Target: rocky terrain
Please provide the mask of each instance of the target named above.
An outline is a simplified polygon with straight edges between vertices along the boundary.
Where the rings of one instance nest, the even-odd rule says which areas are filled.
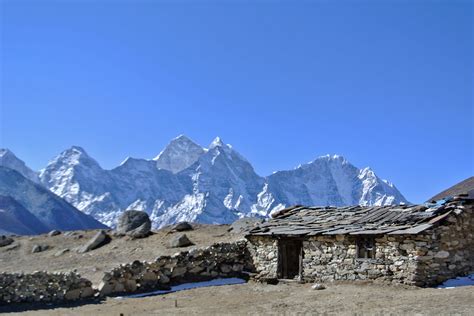
[[[317,287],[321,291],[313,290],[311,284],[281,283],[277,285],[263,284],[252,281],[245,284],[200,288],[151,297],[125,298],[106,297],[101,300],[54,304],[25,303],[0,306],[0,313],[5,312],[10,314],[23,313],[27,315],[76,315],[93,314],[110,315],[197,314],[209,315],[220,314],[297,314],[306,313],[348,315],[360,314],[367,315],[394,314],[422,315],[445,314],[470,315],[474,306],[474,293],[471,286],[453,289],[420,288],[401,286],[389,286],[361,281],[348,283],[331,282]],[[129,265],[135,260],[152,262],[158,257],[168,260],[166,256],[184,250],[201,249],[217,242],[234,242],[242,238],[243,228],[254,223],[245,221],[232,225],[182,224],[168,227],[149,233],[150,222],[131,212],[122,217],[117,231],[85,231],[63,232],[56,231],[32,237],[18,236],[2,239],[0,250],[0,272],[20,272],[31,273],[40,270],[68,272],[74,270],[97,285],[111,271],[108,281],[114,275],[114,271],[122,271],[116,282],[123,282],[126,286],[130,281],[120,281],[135,264]],[[82,282],[86,289],[90,289],[90,284],[70,274],[49,276],[52,278],[72,278],[73,282]],[[110,238],[106,243],[96,237],[102,234]],[[83,251],[93,241],[95,246]],[[120,263],[129,263],[120,267]]]
[[[234,241],[242,237],[228,232],[229,225],[195,225],[195,230],[187,231],[186,235],[193,244],[186,247],[176,248],[170,247],[170,243],[177,234],[171,227],[166,227],[155,232],[146,238],[134,239],[128,236],[115,236],[110,233],[111,241],[103,246],[92,251],[81,253],[77,253],[86,243],[98,233],[94,230],[67,232],[52,236],[45,234],[34,236],[23,236],[13,237],[14,242],[8,246],[0,247],[0,272],[25,272],[29,273],[39,270],[66,272],[75,270],[83,276],[98,284],[103,273],[123,263],[128,263],[135,260],[152,261],[161,255],[170,255],[182,250],[188,250],[194,248],[208,246],[216,242]],[[32,252],[36,245],[43,247],[45,251]]]

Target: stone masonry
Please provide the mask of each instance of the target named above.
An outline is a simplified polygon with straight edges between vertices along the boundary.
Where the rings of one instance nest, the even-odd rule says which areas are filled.
[[[420,286],[432,286],[454,277],[474,272],[474,218],[472,210],[458,214],[453,213],[446,218],[442,224],[431,228],[419,234],[405,235],[378,235],[374,236],[375,244],[375,259],[357,259],[357,236],[351,235],[331,235],[315,236],[304,238],[302,243],[303,251],[302,273],[301,277],[303,281],[314,282],[321,282],[339,280],[372,280]],[[270,236],[247,236],[249,243],[249,249],[252,256],[258,279],[268,279],[277,278],[278,264],[278,239]]]
[[[73,272],[67,273],[50,273],[42,271],[38,271],[30,274],[14,273],[0,273],[0,305],[3,304],[27,302],[58,302],[69,301],[93,297],[96,291],[92,288],[92,284],[88,279],[81,278],[79,274]]]
[[[100,295],[108,295],[122,293],[130,293],[139,291],[165,289],[172,285],[183,283],[209,280],[220,277],[244,277],[248,276],[243,272],[253,269],[249,262],[249,255],[244,241],[234,243],[220,243],[201,249],[195,249],[178,253],[172,256],[160,256],[153,262],[144,262],[136,261],[130,264],[122,265],[110,271],[105,273],[99,288]]]

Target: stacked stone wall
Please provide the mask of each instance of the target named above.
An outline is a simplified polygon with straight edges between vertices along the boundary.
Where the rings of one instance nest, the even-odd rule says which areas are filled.
[[[204,248],[187,251],[178,253],[172,256],[161,256],[152,262],[142,262],[138,261],[128,264],[122,265],[104,274],[102,281],[99,287],[100,295],[108,295],[122,293],[129,293],[141,291],[165,289],[172,285],[190,282],[209,280],[220,277],[224,278],[229,277],[246,277],[249,275],[243,272],[254,269],[249,263],[250,257],[247,250],[245,241],[233,243],[220,243]]]
[[[79,274],[73,272],[69,273],[50,273],[41,271],[29,274],[17,273],[0,273],[0,304],[18,303],[27,302],[61,302],[89,298],[94,296],[95,292],[90,281],[81,277]]]
[[[416,259],[418,263],[417,276],[418,283],[426,283],[423,285],[431,285],[438,284],[448,279],[467,274],[474,273],[474,210],[471,208],[458,215],[452,215],[448,217],[443,225],[428,230],[424,235],[424,240],[416,244],[417,255]]]
[[[247,245],[251,259],[252,264],[255,272],[255,278],[264,280],[265,279],[277,279],[278,257],[278,240],[267,237],[255,236],[249,236],[248,238],[250,242]]]
[[[355,280],[372,280],[381,279],[395,283],[413,284],[412,276],[416,269],[416,265],[414,249],[411,246],[412,240],[408,240],[402,236],[394,237],[381,236],[375,239],[375,258],[371,259],[361,259],[357,257],[356,237],[348,235],[339,235],[332,237],[327,236],[315,237],[303,242],[304,253],[303,264],[303,279],[309,281]]]
[[[105,273],[98,288],[93,287],[90,281],[73,272],[69,273],[59,273],[37,272],[29,274],[11,273],[0,273],[0,304],[5,304],[25,302],[64,302],[89,298],[164,289],[168,289],[173,285],[190,282],[209,280],[221,277],[248,277],[248,271],[254,271],[246,245],[246,241],[239,241],[234,243],[218,243],[208,247],[195,249],[178,253],[172,256],[161,256],[152,262],[135,261],[129,264],[124,264]]]

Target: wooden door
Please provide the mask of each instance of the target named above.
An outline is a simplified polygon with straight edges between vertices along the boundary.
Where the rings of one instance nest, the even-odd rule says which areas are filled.
[[[285,279],[293,279],[300,275],[301,271],[302,249],[302,244],[301,240],[284,239],[279,241],[279,277]]]

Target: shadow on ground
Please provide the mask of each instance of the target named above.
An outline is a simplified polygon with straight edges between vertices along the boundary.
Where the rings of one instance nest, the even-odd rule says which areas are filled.
[[[7,305],[0,305],[0,314],[7,313],[16,313],[29,311],[50,310],[58,308],[72,308],[81,306],[86,305],[96,304],[100,304],[106,299],[99,299],[95,299],[83,300],[74,302],[60,303],[15,303]]]

